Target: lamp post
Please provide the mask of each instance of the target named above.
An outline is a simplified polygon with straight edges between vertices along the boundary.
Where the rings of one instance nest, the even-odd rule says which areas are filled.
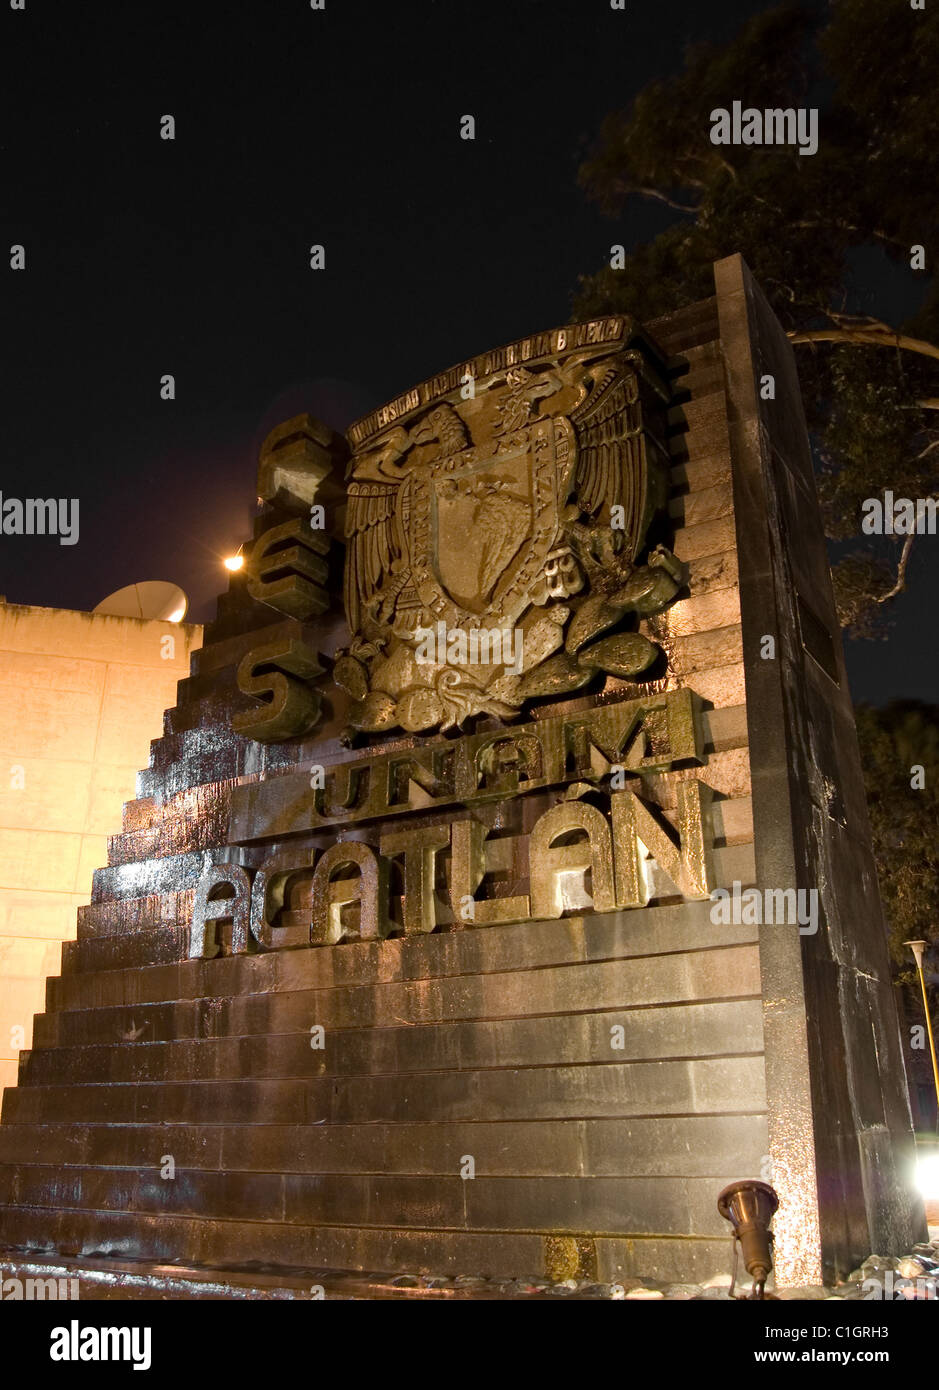
[[[937,1060],[936,1048],[930,1015],[923,966],[924,955],[928,944],[922,940],[916,940],[903,943],[910,947],[914,956],[921,986],[927,1031],[929,1040],[937,1104],[937,1115],[939,1115],[939,1064]]]

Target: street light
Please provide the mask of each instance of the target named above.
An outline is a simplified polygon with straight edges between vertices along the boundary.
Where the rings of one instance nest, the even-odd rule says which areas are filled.
[[[936,1048],[930,1015],[923,965],[924,955],[928,945],[924,940],[906,941],[914,956],[921,986],[926,1024],[930,1047],[937,1104],[937,1113],[939,1113],[939,1064],[937,1060]]]

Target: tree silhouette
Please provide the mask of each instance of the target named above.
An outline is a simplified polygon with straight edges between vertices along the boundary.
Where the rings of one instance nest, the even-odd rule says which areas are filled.
[[[579,177],[585,192],[614,217],[632,197],[652,199],[675,212],[675,220],[654,240],[634,250],[620,270],[609,265],[581,279],[574,307],[578,318],[623,311],[645,320],[713,294],[712,262],[742,252],[795,345],[815,454],[827,535],[834,541],[857,541],[832,571],[841,622],[856,636],[883,636],[888,603],[904,590],[914,536],[870,538],[861,534],[861,503],[890,489],[898,497],[936,497],[939,486],[939,287],[932,271],[939,207],[939,99],[939,4],[913,11],[908,0],[834,0],[823,22],[799,4],[784,4],[750,21],[729,46],[699,45],[688,51],[681,74],[648,84],[627,112],[610,114]],[[796,146],[713,145],[711,113],[736,101],[757,108],[819,108],[819,152],[804,157]],[[923,305],[912,320],[894,325],[862,312],[865,302],[852,284],[859,251],[876,247],[922,290]]]
[[[897,978],[908,984],[916,982],[911,953],[904,942],[920,938],[936,945],[939,941],[936,906],[939,901],[939,708],[916,701],[895,701],[880,709],[860,704],[856,712],[863,767],[881,893],[889,926],[889,946]]]

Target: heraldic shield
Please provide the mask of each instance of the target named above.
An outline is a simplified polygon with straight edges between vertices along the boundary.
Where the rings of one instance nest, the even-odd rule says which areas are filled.
[[[531,603],[531,591],[561,533],[561,514],[567,497],[576,456],[576,440],[572,423],[564,417],[549,417],[521,431],[511,444],[468,449],[442,460],[417,466],[405,485],[404,509],[415,591],[424,608],[451,627],[487,625],[500,628],[514,623]]]
[[[663,653],[636,625],[672,602],[687,579],[683,567],[662,543],[643,556],[650,526],[666,504],[668,469],[662,422],[668,391],[654,354],[627,319],[612,319],[556,331],[488,355],[425,384],[352,427],[344,594],[351,641],[337,656],[332,677],[354,700],[348,738],[400,728],[414,734],[461,726],[475,714],[513,720],[527,703],[581,689],[596,679],[661,684]],[[589,329],[615,341],[583,342]]]

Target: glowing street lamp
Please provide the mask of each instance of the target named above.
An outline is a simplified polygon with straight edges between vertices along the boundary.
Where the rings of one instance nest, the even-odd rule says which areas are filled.
[[[223,561],[225,568],[232,572],[236,572],[242,569],[245,562],[243,554],[239,553],[226,557]]]
[[[924,1154],[918,1158],[916,1169],[916,1186],[925,1201],[930,1204],[939,1202],[939,1151],[931,1154]]]
[[[939,1068],[926,988],[923,964],[927,943],[923,940],[916,940],[903,943],[909,946],[914,956],[921,986],[926,1024],[930,1047],[937,1104],[937,1111],[939,1111]]]

